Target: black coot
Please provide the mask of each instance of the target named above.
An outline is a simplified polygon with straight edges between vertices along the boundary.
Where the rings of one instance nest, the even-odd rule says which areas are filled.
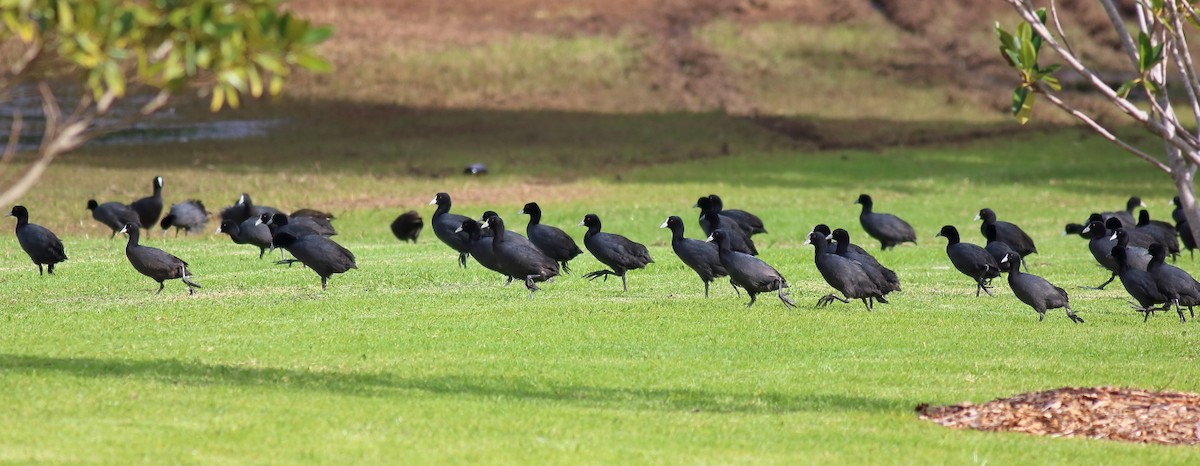
[[[1082,233],[1086,225],[1075,223],[1069,223],[1065,225],[1062,236],[1073,235],[1077,235],[1085,240],[1090,238],[1088,234]]]
[[[15,231],[19,244],[39,269],[39,275],[43,275],[43,265],[46,265],[50,274],[54,273],[55,264],[68,260],[63,245],[57,236],[48,229],[39,225],[28,223],[29,213],[26,207],[17,204],[10,212],[10,216],[15,217],[17,221]]]
[[[832,232],[829,226],[825,224],[818,224],[813,227],[813,231],[823,234],[829,240],[827,249],[827,253],[836,253],[838,245],[835,241],[832,235]],[[847,246],[849,251],[860,254],[870,255],[866,250],[856,244],[850,244]]]
[[[885,296],[893,291],[901,291],[899,279],[895,272],[879,263],[876,258],[865,252],[855,252],[847,230],[839,228],[826,236],[827,241],[831,237],[837,242],[829,242],[826,248],[833,247],[835,254],[854,261],[861,265]]]
[[[96,200],[93,199],[88,201],[86,208],[92,211],[93,218],[111,229],[112,233],[110,239],[114,238],[117,233],[127,224],[133,224],[140,227],[140,220],[136,212],[131,209],[128,205],[117,202],[107,202],[99,205]]]
[[[710,284],[715,278],[727,276],[727,272],[720,261],[719,252],[719,245],[684,237],[684,225],[682,219],[677,216],[669,216],[659,228],[669,228],[672,234],[671,244],[673,250],[683,263],[696,272],[704,284],[705,290],[705,298],[709,297]]]
[[[180,230],[184,230],[186,236],[192,232],[199,232],[203,231],[209,219],[209,213],[201,201],[193,199],[171,205],[167,215],[163,217],[159,224],[164,236],[169,228],[174,227],[176,236],[177,236]]]
[[[615,275],[621,277],[624,292],[628,290],[625,275],[628,270],[644,268],[648,264],[653,262],[648,250],[644,245],[632,241],[623,236],[601,231],[601,222],[598,216],[594,214],[587,214],[579,225],[588,227],[584,237],[585,246],[594,257],[613,270],[600,270],[588,273],[583,276],[591,280],[601,276]]]
[[[260,216],[259,221],[269,226],[274,234],[281,232],[286,232],[297,237],[310,234],[315,234],[325,236],[336,236],[336,231],[327,220],[320,220],[309,217],[301,217],[289,218],[286,214],[280,213],[269,214],[265,213]]]
[[[328,221],[336,219],[336,217],[331,213],[309,208],[301,208],[291,213],[288,217],[306,217]]]
[[[765,227],[761,218],[751,213],[738,209],[725,209],[721,198],[715,194],[711,194],[708,196],[714,209],[720,214],[733,219],[750,235],[766,233]]]
[[[855,202],[862,205],[862,210],[859,217],[861,225],[867,234],[881,242],[881,249],[885,250],[906,242],[916,243],[916,234],[913,228],[908,223],[892,214],[873,212],[873,200],[868,194],[861,194]]]
[[[192,276],[186,262],[166,252],[156,248],[139,245],[139,229],[137,225],[131,223],[124,226],[119,232],[128,234],[129,238],[126,249],[126,254],[129,261],[138,272],[153,279],[161,285],[155,294],[160,294],[164,287],[164,281],[171,279],[181,279],[188,287],[189,294],[195,294],[194,288],[203,288],[191,280]]]
[[[1167,252],[1174,260],[1180,251],[1180,246],[1178,236],[1174,225],[1166,222],[1151,219],[1148,211],[1143,209],[1139,212],[1137,225],[1134,231],[1143,233],[1152,239],[1152,244],[1157,243],[1165,246]]]
[[[743,235],[748,237],[752,228],[747,225],[742,224],[732,217],[724,216],[711,197],[706,196],[698,199],[693,207],[702,209],[699,216],[699,224],[705,235],[710,235],[712,231],[718,228],[709,219],[708,214],[711,212],[721,217],[721,225],[726,227],[727,230],[738,229]],[[735,240],[734,245],[736,249],[738,243]]]
[[[542,212],[537,202],[529,202],[522,208],[521,213],[530,216],[526,231],[528,239],[538,248],[549,257],[560,263],[562,272],[570,274],[568,261],[583,253],[572,237],[559,228],[541,223]]]
[[[247,220],[259,218],[264,214],[272,214],[278,213],[281,211],[272,207],[255,205],[250,195],[246,193],[242,193],[239,197],[236,203],[232,206],[224,208],[220,213],[221,220],[233,220],[239,224]]]
[[[756,247],[747,233],[734,224],[731,218],[717,214],[715,210],[710,210],[703,214],[704,218],[712,229],[725,229],[732,250],[752,255],[759,255]]]
[[[1133,304],[1133,309],[1144,314],[1144,321],[1148,320],[1149,315],[1155,311],[1155,306],[1168,303],[1169,299],[1163,295],[1153,277],[1146,271],[1131,266],[1126,257],[1127,249],[1114,245],[1110,254],[1118,266],[1118,275],[1122,284],[1137,303]]]
[[[222,221],[215,233],[224,233],[230,236],[231,240],[236,244],[249,244],[258,247],[260,251],[259,259],[262,259],[267,249],[271,247],[272,243],[272,235],[268,226],[261,223],[259,219],[253,219],[244,221],[239,224],[232,220],[228,219]]]
[[[416,243],[420,233],[424,226],[424,222],[419,213],[413,209],[398,216],[391,224],[391,230],[396,237],[402,241],[409,241]]]
[[[449,213],[452,203],[450,196],[446,193],[440,191],[430,203],[438,205],[432,218],[434,233],[442,242],[459,253],[458,259],[461,266],[466,268],[466,261],[469,251],[469,236],[464,232],[455,233],[461,226],[463,221],[471,218],[462,215]]]
[[[1188,307],[1190,315],[1194,318],[1193,306],[1200,305],[1200,284],[1191,275],[1179,268],[1165,263],[1167,250],[1161,243],[1150,246],[1149,252],[1152,258],[1147,267],[1147,271],[1154,280],[1161,294],[1173,305],[1180,319],[1181,323],[1186,321],[1180,306]]]
[[[1145,208],[1146,206],[1140,198],[1136,196],[1132,196],[1127,201],[1125,210],[1121,211],[1113,211],[1101,213],[1102,218],[1106,221],[1111,218],[1116,218],[1121,222],[1121,226],[1127,228],[1132,228],[1136,226],[1136,220],[1134,216],[1134,210],[1140,207]]]
[[[1023,257],[1028,255],[1037,253],[1036,247],[1032,239],[1018,226],[1012,223],[998,220],[995,212],[989,208],[985,208],[980,210],[976,217],[976,220],[983,220],[980,230],[986,239],[987,236],[986,229],[988,225],[994,225],[996,232],[995,239],[1007,244],[1015,251],[1019,253]]]
[[[1112,248],[1116,246],[1115,231],[1109,231],[1100,219],[1094,219],[1084,228],[1083,233],[1089,236],[1089,250],[1098,264],[1109,270],[1111,274],[1109,278],[1095,289],[1102,290],[1110,283],[1118,277],[1119,269],[1116,261],[1111,254]],[[1147,259],[1139,265],[1134,266],[1140,270],[1144,270]]]
[[[466,219],[460,227],[461,231],[468,234],[469,242],[469,254],[479,263],[486,268],[501,274],[507,277],[507,281],[511,282],[512,278],[501,267],[494,254],[492,245],[493,237],[483,235],[480,223],[472,219]]]
[[[721,263],[729,275],[732,283],[743,288],[748,292],[750,300],[745,307],[750,307],[755,303],[757,294],[773,291],[777,291],[777,295],[783,304],[789,309],[795,307],[795,302],[787,296],[785,289],[789,286],[783,276],[775,269],[760,259],[751,255],[735,251],[730,248],[729,238],[722,229],[717,229],[707,238],[707,242],[714,242],[718,245],[719,257]]]
[[[275,246],[284,248],[294,257],[321,277],[322,288],[327,290],[327,281],[334,273],[343,273],[351,269],[357,269],[353,253],[325,236],[313,234],[297,237],[285,232],[277,234],[273,239]]]
[[[156,176],[152,181],[153,195],[136,200],[130,204],[130,208],[134,210],[138,216],[140,225],[144,226],[149,230],[153,225],[157,224],[164,208],[164,202],[162,196],[163,180],[161,176]]]
[[[1001,266],[1008,265],[1008,284],[1020,301],[1032,307],[1039,315],[1039,321],[1043,320],[1048,309],[1064,308],[1067,316],[1074,323],[1084,323],[1083,319],[1077,316],[1070,307],[1068,295],[1065,290],[1050,283],[1042,277],[1020,272],[1022,257],[1014,251],[1009,251],[1001,261]]]
[[[961,242],[959,233],[955,227],[950,225],[944,225],[936,236],[945,237],[948,241],[946,248],[947,254],[955,268],[965,275],[971,277],[977,284],[976,294],[978,298],[981,290],[992,296],[989,283],[994,278],[1000,276],[1000,267],[997,261],[983,248],[974,244]]]
[[[1010,245],[997,239],[996,234],[996,224],[984,224],[984,235],[987,240],[985,250],[995,258],[998,262],[1002,272],[1007,272],[1012,263],[1001,261],[1009,252],[1017,253]]]
[[[510,232],[506,232],[503,220],[497,215],[488,215],[481,228],[492,230],[492,241],[493,255],[505,274],[516,279],[524,281],[532,299],[538,288],[535,283],[549,280],[558,275],[559,271],[558,263],[544,253],[529,241],[516,240],[517,234]]]
[[[816,267],[829,285],[846,297],[842,298],[832,293],[819,298],[817,305],[823,307],[836,300],[846,303],[851,299],[860,299],[868,311],[872,310],[874,301],[877,300],[882,303],[887,303],[882,291],[861,264],[836,254],[827,254],[827,238],[821,232],[810,232],[804,244],[812,244],[815,248],[814,260]]]

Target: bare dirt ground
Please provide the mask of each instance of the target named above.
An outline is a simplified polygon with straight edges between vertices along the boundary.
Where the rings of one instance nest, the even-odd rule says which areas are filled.
[[[429,44],[482,44],[521,34],[538,34],[561,37],[632,34],[656,89],[664,91],[666,100],[679,109],[695,111],[719,109],[751,114],[758,110],[749,105],[739,76],[729,72],[728,64],[694,33],[714,21],[730,21],[742,24],[785,22],[816,26],[882,21],[901,30],[904,53],[891,56],[875,67],[921,84],[977,88],[1011,86],[1012,77],[999,58],[990,29],[997,19],[1008,27],[1016,23],[1014,11],[1001,0],[511,0],[500,2],[481,0],[418,0],[396,1],[374,0],[296,0],[290,4],[294,10],[315,21],[334,25],[337,32],[330,47],[334,61],[343,64],[374,58],[379,45],[401,41],[418,41]],[[1119,58],[1111,53],[1116,39],[1110,36],[1103,10],[1088,0],[1065,0],[1058,3],[1070,31],[1082,31],[1087,38],[1074,44],[1102,61]],[[561,108],[561,99],[543,103]],[[526,107],[537,107],[539,102],[522,101]]]

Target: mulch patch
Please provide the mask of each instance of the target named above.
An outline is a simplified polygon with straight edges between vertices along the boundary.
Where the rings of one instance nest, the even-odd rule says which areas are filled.
[[[1200,395],[1191,393],[1155,391],[1109,387],[1066,387],[1047,391],[1026,393],[977,405],[969,402],[950,406],[933,406],[922,404],[916,407],[919,417],[946,427],[990,431],[1011,431],[1055,437],[1078,437],[1142,443],[1193,445],[1200,443]]]

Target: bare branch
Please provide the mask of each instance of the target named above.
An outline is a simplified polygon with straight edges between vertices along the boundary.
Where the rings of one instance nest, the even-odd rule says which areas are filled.
[[[1135,69],[1139,67],[1136,47],[1123,19],[1111,0],[1100,0],[1100,3],[1108,16],[1110,21],[1117,33],[1123,49]]]
[[[1064,47],[1071,53],[1076,54],[1068,41],[1068,38],[1060,22],[1055,0],[1050,0],[1049,4],[1050,6],[1050,16],[1053,22]]]
[[[1148,162],[1156,168],[1166,173],[1171,174],[1171,168],[1156,158],[1134,147],[1118,137],[1106,128],[1081,111],[1076,109],[1060,99],[1055,95],[1044,90],[1039,83],[1037,91],[1053,104],[1082,122],[1106,139],[1124,149],[1134,155]]]

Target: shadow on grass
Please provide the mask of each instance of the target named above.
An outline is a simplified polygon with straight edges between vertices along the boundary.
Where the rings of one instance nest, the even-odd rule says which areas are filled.
[[[218,385],[268,387],[283,390],[315,390],[353,396],[403,396],[405,391],[418,391],[441,395],[477,397],[493,399],[529,399],[601,407],[670,411],[720,412],[751,412],[860,411],[875,412],[905,410],[909,408],[904,402],[830,394],[795,396],[778,393],[728,393],[697,390],[593,387],[557,384],[551,381],[521,378],[477,376],[451,376],[413,379],[387,374],[364,374],[206,364],[173,360],[112,360],[89,358],[61,358],[31,355],[0,354],[0,372],[58,373],[79,377],[137,378],[152,382],[195,386]]]

